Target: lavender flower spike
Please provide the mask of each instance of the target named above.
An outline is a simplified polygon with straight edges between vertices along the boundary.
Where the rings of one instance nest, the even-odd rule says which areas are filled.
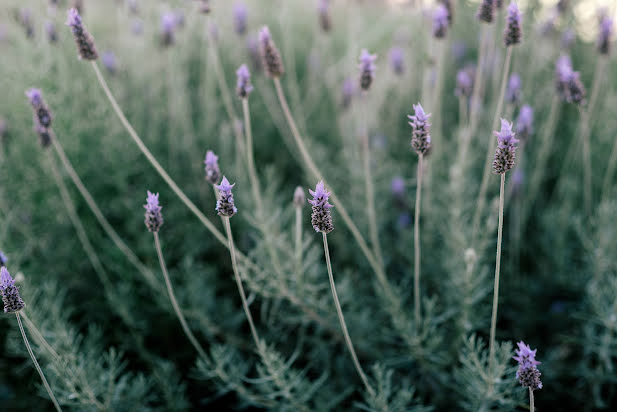
[[[526,141],[533,132],[533,128],[534,112],[530,105],[526,104],[521,107],[517,121],[516,128],[516,133],[522,141]]]
[[[355,90],[354,89],[354,83],[350,78],[346,78],[343,83],[342,88],[342,107],[346,109],[350,106]]]
[[[237,95],[241,98],[247,98],[250,92],[254,89],[250,82],[250,73],[248,68],[246,64],[242,64],[236,72],[237,78],[237,88],[236,86]]]
[[[93,38],[87,31],[83,25],[81,17],[77,9],[72,7],[68,12],[68,19],[66,23],[71,28],[78,50],[80,59],[89,60],[96,60],[98,57],[98,53],[95,47]]]
[[[312,205],[312,212],[311,219],[312,225],[316,232],[321,232],[326,234],[331,232],[333,229],[332,218],[330,209],[334,206],[328,203],[330,193],[325,189],[323,181],[320,181],[316,186],[315,192],[309,188],[309,192],[314,198],[307,201]]]
[[[172,13],[167,13],[162,15],[161,20],[160,27],[161,45],[166,46],[170,46],[174,43],[175,39],[175,32],[177,23],[176,16]]]
[[[495,4],[495,0],[482,0],[477,14],[477,18],[482,22],[489,23],[489,24],[493,22],[494,18]]]
[[[365,49],[361,50],[360,62],[359,67],[361,71],[360,78],[360,86],[363,91],[368,91],[373,81],[376,67],[374,63],[377,57],[376,53],[372,55]]]
[[[244,35],[247,30],[247,6],[243,3],[236,3],[233,8],[234,24],[234,28],[235,32],[239,35]]]
[[[520,102],[521,86],[521,81],[520,76],[516,73],[512,73],[509,79],[506,92],[505,98],[507,103],[512,104],[516,104]]]
[[[580,106],[585,104],[586,90],[580,79],[580,72],[571,72],[567,82],[568,89],[567,87],[566,101]]]
[[[442,4],[438,4],[433,14],[433,36],[438,39],[442,39],[446,36],[449,25],[448,17],[449,13],[445,6]]]
[[[299,208],[303,206],[305,202],[305,194],[304,190],[301,186],[297,186],[294,192],[293,199],[293,203],[296,208]]]
[[[519,44],[522,39],[521,20],[521,15],[517,5],[513,0],[508,7],[508,12],[506,28],[504,30],[504,43],[506,47],[513,45]]]
[[[211,150],[208,150],[206,154],[204,163],[205,165],[205,171],[206,175],[205,179],[212,184],[215,185],[218,183],[220,176],[220,171],[218,163],[218,156],[214,154]]]
[[[391,48],[389,55],[390,64],[395,74],[400,75],[404,74],[404,57],[403,48],[396,46]]]
[[[320,0],[318,5],[318,9],[319,21],[321,27],[324,32],[328,32],[332,29],[332,24],[329,11],[329,0]]]
[[[456,82],[455,95],[459,97],[464,96],[462,97],[467,97],[471,96],[473,84],[473,79],[468,70],[463,69],[458,71],[456,78]]]
[[[453,11],[454,11],[453,7],[452,0],[438,0],[438,2],[442,4],[446,9],[448,14],[447,17],[449,26],[452,26],[453,22]]]
[[[1,251],[0,252],[0,267],[2,266],[6,266],[8,259],[5,254]]]
[[[4,265],[0,269],[0,292],[4,305],[4,313],[14,313],[19,311],[25,307],[25,304],[19,294],[18,287],[14,283],[13,279]]]
[[[567,55],[563,55],[556,61],[555,77],[555,81],[557,93],[560,98],[565,101],[568,97],[569,92],[568,90],[569,88],[568,83],[573,71],[570,57]]]
[[[600,26],[600,30],[597,44],[599,53],[607,56],[610,52],[610,44],[613,28],[613,19],[606,15],[603,15],[601,19]]]
[[[219,199],[217,202],[216,210],[220,216],[222,216],[230,218],[237,213],[237,208],[235,207],[233,195],[231,191],[235,184],[230,184],[226,177],[223,176],[222,181],[220,185],[215,185],[215,188],[219,190]]]
[[[284,73],[284,69],[279,51],[273,41],[268,27],[264,26],[259,33],[259,41],[260,51],[262,59],[262,63],[265,69],[267,76],[271,78],[275,78],[279,77]]]
[[[147,201],[144,207],[146,209],[145,216],[145,224],[148,230],[153,233],[157,233],[159,230],[163,223],[163,218],[161,212],[162,208],[159,204],[159,194],[154,194],[147,190]]]
[[[517,378],[523,387],[527,387],[533,391],[538,389],[542,389],[542,383],[540,379],[541,374],[537,368],[540,363],[535,358],[537,349],[531,350],[530,347],[522,341],[517,343],[518,349],[515,351],[517,356],[513,357],[519,364],[519,368],[516,374]]]
[[[422,155],[427,154],[431,147],[430,127],[431,125],[428,120],[431,114],[426,114],[420,103],[413,105],[414,115],[409,115],[408,118],[412,121],[408,123],[413,127],[411,145],[418,155]]]
[[[498,145],[493,163],[493,170],[495,174],[503,174],[512,169],[515,163],[516,145],[518,142],[512,129],[512,123],[508,123],[506,119],[501,119],[501,132],[494,132],[494,133],[498,141]]]
[[[28,98],[34,110],[35,120],[36,123],[45,128],[49,128],[51,126],[53,117],[49,108],[45,103],[42,97],[41,90],[36,88],[31,88],[26,91],[26,95]]]

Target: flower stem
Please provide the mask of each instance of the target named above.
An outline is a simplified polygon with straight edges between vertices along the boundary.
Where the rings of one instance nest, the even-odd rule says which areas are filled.
[[[344,337],[356,369],[364,384],[370,394],[375,394],[369,383],[367,378],[359,362],[346,326],[342,310],[338,297],[335,286],[331,264],[327,238],[327,234],[322,232],[323,238],[324,251],[326,260],[329,279],[331,289],[339,320]]]
[[[479,111],[479,106],[483,87],[482,86],[482,82],[484,78],[483,71],[485,63],[487,43],[490,32],[484,23],[481,27],[480,41],[478,55],[478,61],[474,77],[473,91],[470,103],[469,135],[473,137],[477,123]]]
[[[491,376],[490,384],[492,389],[493,382],[492,377],[494,365],[495,349],[495,340],[499,291],[500,261],[501,263],[501,251],[503,228],[504,195],[505,183],[505,173],[500,174],[501,180],[500,187],[499,210],[498,236],[497,241],[497,246],[494,285],[493,304],[492,311],[490,335],[489,348],[489,376]]]
[[[416,196],[414,216],[414,308],[416,327],[419,326],[421,319],[420,282],[420,233],[419,228],[421,205],[421,191],[423,168],[423,154],[420,152],[417,169],[417,175]]]
[[[246,151],[248,171],[249,173],[249,178],[251,182],[251,187],[254,199],[256,203],[257,209],[263,220],[263,209],[262,200],[260,195],[259,182],[255,168],[254,161],[251,123],[249,106],[248,102],[248,98],[242,98],[242,103],[244,122],[244,126],[246,137],[246,145],[247,149]]]
[[[28,340],[23,327],[19,313],[15,312],[18,324],[25,344],[29,354],[34,364],[36,369],[40,376],[44,386],[48,393],[57,411],[61,412],[62,410],[52,391],[52,390],[47,381],[40,366],[39,365],[35,357]]]
[[[530,412],[534,412],[535,411],[534,398],[533,390],[530,388],[529,387],[529,392],[530,408]]]
[[[155,246],[161,268],[167,288],[168,293],[174,310],[188,339],[197,351],[199,355],[202,359],[207,359],[207,356],[204,350],[192,333],[177,302],[169,276],[163,255],[162,250],[157,232],[153,232]]]
[[[302,259],[302,207],[296,207],[295,215],[295,247],[296,269],[298,278],[298,282],[302,277],[302,266],[303,268]]]
[[[249,324],[252,336],[258,349],[260,348],[260,340],[255,326],[253,320],[246,297],[237,265],[236,253],[233,240],[229,217],[223,217],[223,219],[229,243],[229,249],[231,257],[233,270],[235,279],[242,302],[243,307]]]

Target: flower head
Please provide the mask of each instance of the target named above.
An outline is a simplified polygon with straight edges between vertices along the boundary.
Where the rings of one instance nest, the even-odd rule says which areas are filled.
[[[219,199],[215,209],[220,216],[231,217],[237,213],[237,208],[235,207],[233,195],[231,191],[235,184],[230,184],[226,177],[223,176],[222,180],[220,185],[215,185],[215,187],[219,192]]]
[[[508,12],[506,28],[504,30],[504,43],[506,47],[513,45],[519,44],[522,39],[521,20],[521,15],[517,5],[513,0],[508,7]]]
[[[515,352],[516,356],[512,358],[519,363],[519,368],[516,375],[522,386],[529,388],[533,391],[542,388],[542,383],[540,380],[541,373],[537,370],[537,365],[541,364],[535,358],[537,349],[531,350],[530,347],[521,341],[517,343],[518,348]]]
[[[531,106],[526,104],[521,107],[517,120],[516,129],[516,133],[524,142],[533,132],[533,126],[534,112]]]
[[[408,118],[412,121],[408,123],[412,126],[412,136],[411,145],[417,154],[421,155],[427,154],[431,147],[430,127],[431,125],[428,120],[431,114],[426,114],[420,103],[413,105],[414,115],[408,115]]]
[[[453,7],[452,0],[438,0],[438,2],[442,4],[445,8],[446,9],[448,14],[447,13],[448,25],[452,27],[453,19],[453,11],[454,11]]]
[[[47,21],[45,24],[45,30],[47,37],[48,41],[51,43],[56,43],[58,39],[58,35],[57,32],[56,27],[51,21]]]
[[[1,251],[0,252],[0,266],[6,266],[8,259],[5,254]]]
[[[205,179],[212,184],[215,185],[218,183],[220,176],[220,171],[218,163],[218,157],[212,150],[208,150],[206,154],[204,162],[205,166],[205,175],[206,173]]]
[[[304,190],[301,186],[297,186],[294,192],[293,199],[293,203],[295,207],[299,208],[303,206],[305,202],[305,194]]]
[[[580,106],[585,104],[586,91],[584,86],[580,79],[580,72],[571,72],[567,82],[567,88],[566,101]]]
[[[329,233],[333,230],[332,218],[330,209],[334,206],[328,202],[330,194],[325,188],[323,181],[317,183],[315,191],[309,189],[309,192],[313,198],[307,201],[312,205],[312,212],[311,219],[312,225],[316,232]]]
[[[393,70],[395,74],[400,75],[404,74],[404,55],[402,47],[395,46],[390,49],[389,56],[390,63]]]
[[[0,269],[0,292],[4,305],[4,313],[12,313],[17,312],[24,308],[25,304],[19,294],[18,287],[14,283],[13,279],[4,265]]]
[[[495,4],[495,0],[482,0],[477,13],[476,17],[482,22],[489,23],[489,24],[493,22],[494,18]]]
[[[462,96],[467,97],[471,96],[473,85],[473,78],[468,69],[462,69],[457,72],[456,78],[456,82],[455,95],[460,97]]]
[[[569,80],[573,72],[571,58],[567,55],[563,55],[556,61],[555,76],[555,82],[557,93],[562,100],[567,100],[569,86],[568,85]]]
[[[53,117],[49,108],[45,103],[44,99],[43,101],[41,90],[36,88],[31,88],[26,91],[26,95],[30,102],[33,108],[34,112],[35,122],[44,127],[44,128],[48,128],[51,126]]]
[[[239,35],[244,35],[247,30],[247,6],[243,3],[239,2],[234,4],[233,10],[234,24],[234,28],[235,32]]]
[[[355,92],[355,90],[354,83],[351,78],[346,78],[343,83],[342,88],[342,104],[343,108],[347,108],[350,106],[352,98]]]
[[[71,28],[78,50],[80,59],[89,60],[96,60],[98,57],[98,53],[95,47],[93,38],[85,28],[78,10],[75,8],[71,8],[68,12],[68,18],[66,24]]]
[[[166,13],[161,16],[160,27],[160,39],[161,45],[166,46],[170,46],[174,43],[175,39],[175,33],[177,25],[177,19],[175,13]]]
[[[516,145],[518,142],[512,129],[512,123],[509,123],[506,119],[501,119],[501,131],[494,133],[498,141],[498,145],[493,163],[493,170],[495,174],[502,174],[512,169],[515,161]]]
[[[237,95],[241,98],[246,98],[253,89],[253,87],[250,82],[250,73],[248,68],[246,64],[242,64],[236,72],[237,78],[237,88],[236,86]]]
[[[439,3],[435,9],[433,15],[433,33],[434,37],[440,39],[446,36],[449,25],[449,13],[447,8],[443,4]]]
[[[268,77],[273,78],[279,77],[284,73],[284,69],[279,51],[273,41],[268,26],[263,26],[259,33],[259,41],[260,51],[262,59],[262,63]]]
[[[597,44],[598,50],[600,54],[608,55],[610,52],[610,45],[613,28],[613,19],[607,15],[603,14],[600,20],[600,29]]]
[[[159,204],[159,193],[154,194],[147,190],[147,198],[146,203],[144,206],[146,210],[145,215],[145,224],[148,230],[153,233],[157,233],[162,225],[163,221],[162,213],[161,212],[162,208]]]
[[[512,73],[508,81],[506,93],[505,97],[506,101],[510,104],[515,104],[519,103],[520,99],[521,89],[521,80],[520,76],[516,73]]]
[[[359,67],[361,71],[360,78],[360,85],[361,89],[365,91],[369,90],[374,78],[375,72],[376,67],[374,63],[377,57],[377,54],[370,54],[366,49],[362,49],[360,58],[360,62]]]
[[[318,10],[319,22],[321,27],[324,32],[327,32],[331,30],[332,24],[329,11],[329,0],[320,0],[319,2],[317,12]]]

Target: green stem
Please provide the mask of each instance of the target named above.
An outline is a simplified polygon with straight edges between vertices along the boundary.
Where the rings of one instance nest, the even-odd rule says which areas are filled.
[[[480,43],[478,53],[478,62],[476,68],[474,79],[472,96],[470,102],[469,136],[473,136],[474,133],[477,126],[478,116],[480,111],[479,107],[482,89],[482,83],[484,79],[483,70],[485,63],[487,43],[487,39],[490,33],[486,24],[481,25]]]
[[[295,248],[296,268],[298,279],[299,282],[303,278],[302,273],[302,266],[303,268],[302,259],[302,208],[296,206],[295,217]]]
[[[61,412],[62,410],[52,391],[52,390],[46,379],[40,366],[35,357],[28,340],[23,327],[19,313],[15,312],[18,324],[25,344],[29,354],[34,364],[36,369],[39,374],[44,386],[48,393],[57,411]]]
[[[420,260],[421,256],[420,251],[420,233],[419,228],[421,204],[421,191],[423,168],[423,154],[419,154],[419,159],[417,169],[417,178],[416,193],[414,225],[414,308],[416,327],[420,325],[421,317],[420,278]]]
[[[529,388],[529,392],[530,408],[530,412],[535,412],[534,397],[533,389]]]

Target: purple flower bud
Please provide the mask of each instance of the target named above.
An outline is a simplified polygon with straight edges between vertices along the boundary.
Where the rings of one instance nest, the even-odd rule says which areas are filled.
[[[473,78],[468,69],[462,69],[457,72],[456,80],[456,84],[455,95],[461,97],[461,96],[466,97],[470,97],[473,89]]]
[[[493,163],[493,170],[495,174],[503,174],[512,169],[515,163],[516,145],[518,142],[512,129],[512,124],[505,119],[501,119],[501,131],[499,132],[495,131],[494,134],[497,138],[498,142],[498,146],[496,150],[495,157]]]
[[[103,65],[107,70],[110,74],[114,75],[117,71],[117,60],[115,54],[111,51],[106,51],[102,54],[101,59]]]
[[[8,259],[4,253],[0,250],[0,266],[6,266]]]
[[[309,192],[314,198],[307,201],[312,205],[312,212],[311,219],[312,225],[316,232],[329,233],[333,230],[332,218],[330,209],[334,206],[328,202],[330,194],[325,188],[322,180],[316,186],[315,192],[309,188]]]
[[[23,28],[25,29],[26,35],[29,39],[34,37],[34,29],[31,10],[27,8],[22,8],[19,13],[18,19]]]
[[[169,46],[173,44],[175,40],[175,36],[176,24],[177,24],[175,15],[172,13],[166,13],[161,16],[160,29],[161,45],[165,46]]]
[[[14,283],[13,279],[4,265],[0,269],[0,292],[4,305],[4,313],[14,313],[19,311],[25,307],[25,304],[19,294],[18,287]]]
[[[405,190],[405,183],[404,179],[400,176],[396,176],[392,179],[391,184],[391,191],[394,197],[400,198],[403,197]]]
[[[329,0],[320,0],[317,8],[319,19],[320,26],[324,32],[328,32],[331,30],[332,24],[329,11]]]
[[[440,3],[436,7],[433,14],[433,33],[434,37],[440,39],[445,37],[449,26],[448,11],[444,5]]]
[[[46,148],[50,146],[52,137],[50,129],[47,128],[39,124],[35,117],[34,128],[35,131],[39,137],[39,140],[42,147]]]
[[[449,26],[452,26],[453,22],[453,14],[454,8],[453,10],[452,0],[438,0],[439,3],[443,5],[446,9],[448,14],[447,17]]]
[[[506,47],[513,45],[519,44],[522,39],[521,20],[521,15],[517,5],[513,0],[508,7],[508,12],[506,28],[504,30],[504,43]]]
[[[580,106],[585,104],[586,90],[580,79],[580,72],[571,72],[570,76],[567,83],[568,89],[567,87],[566,101]]]
[[[205,165],[205,171],[206,175],[205,179],[212,184],[215,185],[218,183],[220,176],[220,171],[218,163],[218,156],[214,154],[211,150],[208,150],[206,154],[204,163]]]
[[[355,90],[354,83],[351,78],[347,77],[344,81],[342,87],[342,107],[346,109],[350,106]]]
[[[305,205],[304,204],[306,200],[305,196],[305,192],[301,186],[297,186],[294,192],[293,199],[293,203],[296,208],[300,208]]]
[[[521,108],[517,120],[516,129],[516,133],[522,141],[526,141],[533,132],[533,128],[534,112],[530,105],[525,104]]]
[[[608,55],[610,52],[610,45],[613,27],[613,19],[606,15],[602,15],[600,25],[600,30],[597,44],[599,53],[601,54]]]
[[[231,191],[235,184],[230,184],[226,177],[223,176],[222,181],[220,185],[215,185],[215,187],[219,192],[219,199],[215,209],[219,215],[230,218],[237,213],[237,208],[235,207],[233,195]]]
[[[153,233],[157,233],[162,225],[164,221],[161,212],[162,208],[159,204],[159,193],[154,194],[147,190],[147,201],[144,207],[146,209],[145,216],[145,224],[148,230]]]
[[[420,103],[413,105],[414,115],[408,115],[408,118],[412,121],[408,123],[412,126],[412,134],[411,145],[418,155],[423,154],[421,155],[427,154],[431,147],[430,127],[431,125],[428,120],[431,114],[426,114]]]
[[[495,0],[482,0],[481,5],[480,3],[479,9],[476,16],[481,22],[489,23],[489,24],[493,22],[494,18],[495,4]]]
[[[42,97],[40,89],[31,88],[25,92],[33,108],[34,112],[35,122],[45,128],[49,128],[51,126],[53,117],[49,108],[45,103]]]
[[[264,26],[259,33],[259,39],[260,51],[262,59],[262,63],[268,77],[273,78],[279,77],[284,73],[284,69],[280,55],[280,54],[273,41],[268,27]]]
[[[47,37],[48,41],[51,43],[56,43],[58,39],[58,37],[55,25],[52,22],[48,21],[45,24],[45,30]]]
[[[557,93],[559,97],[563,100],[567,100],[568,90],[568,83],[573,71],[570,57],[567,55],[563,55],[556,61],[555,77],[555,81]]]
[[[80,59],[89,60],[96,60],[98,57],[98,53],[95,47],[93,38],[87,31],[83,25],[81,17],[77,9],[73,8],[68,11],[68,18],[66,24],[71,28],[78,50]]]
[[[512,104],[516,104],[520,102],[521,86],[521,81],[520,76],[516,73],[512,73],[509,79],[506,92],[505,98],[507,103]]]
[[[540,364],[535,358],[537,349],[531,351],[530,347],[522,341],[517,343],[518,348],[515,352],[517,356],[512,358],[519,363],[519,367],[516,376],[523,387],[529,388],[533,391],[542,388],[542,383],[540,379],[541,374],[536,367]]]
[[[372,55],[365,49],[361,50],[360,62],[359,67],[361,71],[360,78],[360,86],[363,91],[368,91],[373,81],[376,67],[374,63],[377,57],[376,53]]]
[[[250,73],[246,64],[242,64],[236,72],[237,78],[237,88],[236,86],[237,95],[241,98],[247,98],[250,92],[254,89],[250,82]]]
[[[247,6],[243,3],[235,3],[233,9],[234,24],[234,28],[235,32],[239,35],[244,35],[247,30]]]
[[[404,57],[403,48],[395,46],[390,49],[389,56],[390,63],[393,70],[395,74],[400,75],[404,74]]]

